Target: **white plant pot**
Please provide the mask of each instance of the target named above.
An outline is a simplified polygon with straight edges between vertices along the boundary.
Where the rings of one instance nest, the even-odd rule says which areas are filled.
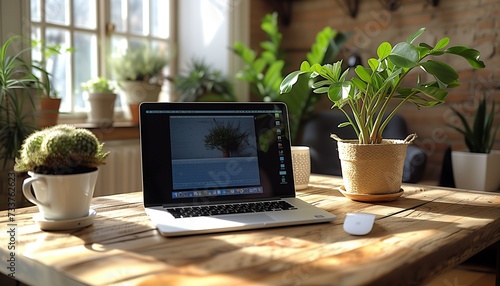
[[[150,84],[145,82],[139,81],[120,81],[120,87],[124,94],[130,109],[130,113],[132,118],[132,122],[135,124],[139,124],[139,106],[141,102],[154,102],[158,101],[159,95],[162,89],[161,85],[154,84]]]
[[[116,93],[108,92],[101,92],[99,93],[86,93],[86,100],[88,101],[90,109],[88,121],[92,123],[113,123],[114,111],[115,102],[117,95]]]
[[[130,104],[134,104],[138,105],[142,102],[153,102],[158,101],[159,95],[162,89],[161,85],[154,84],[150,84],[145,82],[139,81],[121,81],[120,85],[126,97],[127,102]]]
[[[37,205],[43,218],[47,220],[68,220],[82,218],[88,216],[98,174],[98,169],[92,172],[70,175],[48,175],[28,172],[29,178],[25,179],[23,185],[23,193],[28,200]],[[33,186],[33,192],[30,190]]]
[[[497,191],[500,187],[500,151],[494,150],[489,154],[473,153],[465,151],[452,151],[452,162],[453,174],[456,188],[483,191]]]

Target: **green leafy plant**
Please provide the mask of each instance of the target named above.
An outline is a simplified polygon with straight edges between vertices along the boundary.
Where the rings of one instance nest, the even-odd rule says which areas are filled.
[[[116,92],[116,89],[114,85],[109,82],[106,78],[102,77],[97,77],[91,79],[86,82],[82,83],[82,89],[85,91],[92,93],[102,93],[106,92],[106,93],[110,92],[112,93]]]
[[[36,108],[34,98],[34,93],[39,91],[36,87],[40,85],[40,80],[32,71],[32,66],[26,62],[23,58],[30,50],[30,48],[20,49],[15,49],[13,45],[22,45],[22,37],[17,35],[11,37],[1,46],[0,53],[0,157],[3,161],[4,169],[8,161],[13,161],[17,155],[24,139],[35,130],[35,116],[34,112]]]
[[[174,78],[174,84],[176,89],[180,94],[179,101],[236,101],[233,91],[232,85],[228,79],[222,75],[220,71],[213,68],[202,60],[197,59],[193,59],[190,64],[186,75],[179,75]]]
[[[236,42],[233,46],[233,50],[243,61],[246,66],[235,76],[239,79],[250,83],[253,93],[258,95],[264,101],[286,102],[288,108],[289,114],[292,143],[294,141],[298,133],[301,122],[311,114],[320,96],[316,94],[312,93],[308,85],[309,78],[305,76],[300,76],[295,89],[290,91],[290,94],[284,95],[280,93],[280,85],[284,78],[285,56],[281,49],[281,42],[283,37],[278,28],[278,13],[267,14],[262,20],[261,28],[266,34],[269,39],[260,43],[262,50],[260,54],[242,43]],[[316,41],[311,45],[311,50],[306,56],[307,60],[313,63],[322,63],[332,62],[336,58],[347,38],[347,34],[339,33],[329,27],[326,27],[316,35]]]
[[[87,172],[93,170],[98,166],[103,164],[109,152],[103,152],[103,143],[100,143],[95,135],[87,129],[79,128],[69,125],[62,124],[36,131],[29,136],[24,142],[20,151],[20,154],[13,169],[18,172],[32,171],[36,173],[47,174],[73,174]]]
[[[469,124],[464,114],[452,107],[453,113],[458,116],[462,126],[450,125],[450,126],[463,135],[466,145],[471,153],[490,153],[495,142],[496,134],[500,126],[499,124],[494,128],[495,102],[492,102],[490,112],[487,112],[487,100],[483,97],[478,106],[472,124]]]
[[[147,44],[140,44],[129,47],[124,54],[113,58],[112,61],[112,67],[114,74],[118,80],[133,81],[141,81],[153,84],[161,84],[163,81],[162,69],[168,64],[168,58],[164,51],[153,48]]]
[[[244,132],[240,130],[240,125],[236,126],[233,126],[233,123],[229,121],[225,124],[217,122],[214,118],[214,125],[208,132],[204,139],[204,143],[206,148],[210,150],[216,149],[221,151],[226,156],[230,156],[230,152],[237,151],[241,147],[243,143],[248,143],[249,132]]]
[[[299,70],[291,73],[282,81],[280,88],[282,94],[291,92],[301,76],[307,75],[316,81],[310,87],[318,94],[327,94],[329,99],[333,102],[332,108],[339,108],[346,116],[347,122],[340,124],[341,127],[352,126],[357,134],[360,144],[378,144],[382,142],[382,132],[399,109],[407,102],[415,104],[418,108],[435,106],[444,102],[447,95],[447,88],[455,87],[459,85],[457,72],[447,64],[436,60],[435,58],[447,54],[457,55],[465,59],[474,69],[484,68],[484,63],[479,60],[481,54],[476,50],[463,46],[446,47],[449,43],[449,38],[442,38],[434,47],[426,43],[414,44],[414,41],[426,30],[422,28],[406,40],[393,46],[387,42],[380,44],[377,50],[377,58],[369,58],[368,63],[368,68],[361,65],[355,67],[355,76],[347,80],[348,70],[342,71],[341,61],[326,65],[314,64],[304,60]],[[414,87],[403,87],[403,81],[410,72],[418,72],[417,67],[422,72],[431,75],[434,80],[424,83],[419,73]],[[400,101],[394,107],[389,104],[394,100]]]

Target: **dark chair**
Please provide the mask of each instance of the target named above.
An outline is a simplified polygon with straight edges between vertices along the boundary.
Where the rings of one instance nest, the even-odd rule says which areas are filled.
[[[315,114],[303,124],[302,135],[300,145],[310,146],[311,164],[311,171],[314,173],[341,176],[341,168],[337,150],[337,142],[330,138],[330,134],[335,134],[344,139],[356,139],[356,135],[354,131],[351,127],[345,127],[339,128],[338,125],[346,121],[345,115],[341,111],[335,110],[328,110],[330,111],[320,112]],[[403,182],[408,183],[415,183],[421,180],[424,174],[427,157],[424,151],[418,147],[413,145],[409,145],[407,151],[404,167],[403,176]],[[386,139],[404,139],[409,135],[405,121],[401,116],[395,115],[384,131],[383,136]]]

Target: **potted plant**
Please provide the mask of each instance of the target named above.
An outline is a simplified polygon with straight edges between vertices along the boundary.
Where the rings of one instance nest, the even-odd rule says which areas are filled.
[[[12,171],[15,157],[16,157],[24,139],[36,129],[36,114],[38,105],[39,90],[35,88],[38,84],[39,80],[37,76],[33,74],[31,65],[26,60],[31,48],[28,44],[26,48],[23,48],[23,39],[18,35],[14,35],[7,40],[0,48],[0,194],[8,194],[8,189],[13,179],[14,174]],[[8,201],[7,198],[1,197],[0,209],[5,209]],[[23,205],[21,196],[16,198],[16,202],[18,207]],[[16,181],[20,183],[24,177],[20,175],[16,175]]]
[[[104,163],[108,153],[103,151],[103,144],[99,142],[95,135],[88,130],[68,125],[57,125],[33,132],[24,142],[14,168],[15,172],[27,172],[30,177],[23,182],[23,193],[27,199],[38,206],[40,213],[34,218],[42,229],[69,228],[81,227],[91,224],[96,212],[89,208],[98,174],[98,167]]]
[[[361,65],[355,66],[355,75],[348,79],[348,70],[342,71],[341,61],[326,65],[315,64],[311,65],[307,60],[302,63],[300,69],[289,74],[282,82],[280,88],[282,93],[290,92],[301,75],[307,75],[312,79],[316,80],[311,86],[315,93],[326,94],[333,103],[332,108],[339,108],[345,115],[347,121],[338,126],[351,126],[356,132],[358,140],[344,140],[333,135],[334,139],[338,141],[338,148],[344,182],[342,189],[344,194],[363,194],[355,198],[361,200],[376,200],[382,197],[390,199],[397,198],[402,192],[401,188],[402,172],[407,145],[415,139],[416,135],[411,135],[405,140],[391,140],[382,138],[383,130],[404,103],[414,103],[418,108],[430,107],[443,103],[447,95],[446,88],[458,86],[459,74],[451,67],[435,58],[448,54],[460,56],[467,60],[473,68],[484,68],[484,63],[479,60],[480,54],[477,50],[462,46],[447,47],[449,39],[445,37],[434,46],[425,43],[415,44],[415,40],[426,31],[422,28],[406,40],[393,46],[387,42],[380,44],[377,50],[377,58],[369,58],[367,68]],[[409,73],[417,73],[416,82],[411,88],[404,81]],[[419,72],[432,76],[432,81],[425,82]]]
[[[278,13],[266,14],[261,23],[261,28],[266,34],[268,39],[259,43],[262,50],[260,54],[244,44],[239,42],[234,43],[233,48],[234,53],[239,56],[244,63],[244,68],[236,74],[237,79],[249,82],[251,90],[263,101],[285,102],[288,108],[291,137],[292,143],[295,143],[298,138],[301,122],[309,117],[313,111],[320,97],[318,94],[312,93],[308,85],[309,79],[305,76],[300,76],[293,90],[289,90],[289,94],[284,95],[280,93],[280,85],[284,78],[285,56],[281,48],[281,43],[283,35],[279,32],[278,21]],[[316,41],[312,44],[311,49],[306,55],[307,60],[311,63],[325,64],[334,61],[342,48],[348,36],[347,34],[335,31],[329,27],[324,28],[316,34]]]
[[[244,143],[248,143],[249,132],[244,132],[240,130],[240,126],[233,126],[233,123],[229,121],[225,124],[217,122],[214,118],[214,126],[210,129],[209,129],[208,133],[204,138],[204,143],[207,150],[211,150],[216,149],[222,151],[222,157],[231,157],[231,153],[240,150],[240,149]]]
[[[164,78],[163,71],[168,62],[168,58],[164,51],[153,48],[146,44],[140,44],[140,45],[129,47],[124,54],[112,59],[112,66],[115,77],[119,81],[119,85],[124,93],[132,115],[132,122],[138,125],[138,107],[141,102],[148,101],[157,101],[162,88]]]
[[[94,123],[110,125],[113,123],[114,110],[115,102],[117,95],[115,91],[115,87],[104,77],[98,77],[89,80],[82,84],[82,88],[85,92],[84,96],[86,100],[89,104],[90,110],[88,120],[89,122]]]
[[[14,160],[21,145],[23,140],[35,129],[35,114],[37,103],[37,93],[34,87],[39,83],[39,79],[32,73],[30,65],[22,58],[30,49],[21,49],[16,52],[12,51],[15,41],[21,40],[21,36],[11,36],[2,46],[0,50],[0,151],[0,155],[4,168],[8,160]],[[19,41],[16,45],[21,45]],[[12,52],[12,55],[8,54]]]
[[[178,75],[173,79],[176,91],[180,94],[178,101],[236,101],[230,81],[222,75],[220,71],[210,67],[207,63],[202,60],[197,59],[193,59],[188,68],[187,75]]]
[[[451,127],[463,135],[468,151],[452,150],[452,168],[456,188],[484,191],[494,191],[499,189],[500,185],[500,176],[497,175],[500,168],[500,151],[492,150],[495,141],[496,135],[500,125],[494,126],[495,102],[492,103],[489,113],[487,109],[487,101],[484,96],[476,108],[474,118],[471,125],[467,120],[465,114],[452,107],[451,110],[459,119],[460,124],[450,124]]]
[[[40,75],[39,87],[42,91],[39,101],[40,101],[40,107],[38,121],[38,127],[42,128],[55,125],[57,124],[59,115],[59,109],[61,104],[62,98],[60,98],[51,83],[51,72],[47,70],[48,62],[52,57],[68,52],[72,52],[74,48],[64,48],[59,44],[50,45],[40,40],[32,40],[31,43],[35,51],[37,51],[40,58],[33,61],[35,63],[34,68]]]

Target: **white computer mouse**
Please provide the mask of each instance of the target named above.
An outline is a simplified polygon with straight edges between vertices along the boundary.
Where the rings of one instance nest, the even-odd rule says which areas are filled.
[[[366,235],[372,230],[376,215],[372,214],[366,213],[347,213],[343,225],[343,227],[346,232],[352,235]]]

